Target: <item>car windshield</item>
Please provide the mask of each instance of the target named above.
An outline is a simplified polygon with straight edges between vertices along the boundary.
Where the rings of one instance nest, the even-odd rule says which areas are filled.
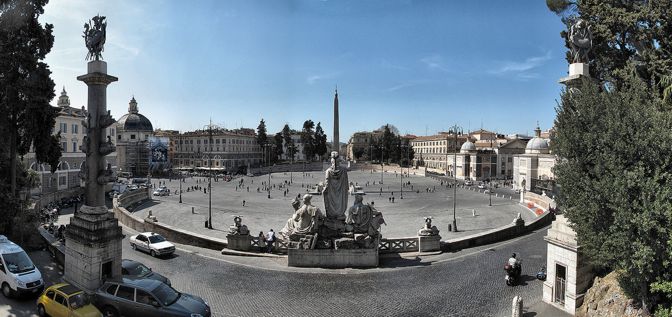
[[[171,287],[165,284],[160,283],[160,285],[152,291],[155,297],[165,306],[169,306],[176,302],[181,294]]]
[[[150,243],[158,243],[166,241],[162,236],[158,235],[152,235],[154,236],[149,236],[149,239]]]
[[[87,294],[85,293],[80,293],[69,297],[69,302],[72,309],[75,310],[83,307],[90,304],[90,300]]]
[[[129,271],[129,275],[138,276],[143,276],[151,272],[151,270],[147,267],[142,264],[139,264],[133,268],[130,268]]]
[[[5,262],[8,269],[11,273],[20,273],[29,271],[34,269],[35,267],[32,262],[28,256],[24,251],[19,251],[21,252],[3,254],[2,256]]]

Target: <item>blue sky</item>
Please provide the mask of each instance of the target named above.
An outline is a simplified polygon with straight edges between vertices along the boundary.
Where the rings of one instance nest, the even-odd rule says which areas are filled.
[[[398,0],[362,1],[292,1],[216,0],[164,1],[50,0],[40,21],[55,24],[55,45],[47,58],[58,94],[65,85],[74,107],[86,105],[86,85],[74,78],[86,72],[86,50],[81,36],[84,22],[99,13],[108,17],[108,36],[103,56],[110,74],[120,78],[108,87],[108,108],[117,119],[127,112],[129,99],[135,95],[141,112],[153,122],[155,128],[185,130],[201,129],[210,120],[227,128],[245,127],[256,128],[261,117],[266,120],[269,132],[278,132],[286,123],[298,130],[306,119],[320,121],[331,139],[333,94],[336,84],[339,88],[341,141],[356,131],[375,129],[386,123],[394,124],[401,132],[419,135],[433,134],[457,123],[466,130],[484,128],[504,133],[531,133],[538,120],[543,130],[551,127],[555,116],[555,107],[561,88],[557,80],[567,74],[564,45],[559,33],[564,27],[558,18],[546,8],[544,1],[424,1]]]

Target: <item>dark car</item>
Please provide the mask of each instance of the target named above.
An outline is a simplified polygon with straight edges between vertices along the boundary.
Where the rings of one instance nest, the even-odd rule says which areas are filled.
[[[179,292],[167,285],[156,280],[141,278],[125,278],[107,280],[95,293],[93,297],[93,304],[107,317],[132,317],[136,316],[151,317],[180,317],[184,316],[199,317],[211,317],[211,311],[209,305],[200,297]]]
[[[122,274],[124,277],[153,279],[171,286],[170,280],[164,276],[158,273],[152,271],[152,269],[139,262],[132,260],[126,259],[122,259]]]

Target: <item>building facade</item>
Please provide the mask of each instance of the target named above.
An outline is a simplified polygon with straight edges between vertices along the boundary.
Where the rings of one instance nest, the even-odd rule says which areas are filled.
[[[252,167],[262,165],[262,149],[256,141],[256,136],[253,129],[237,129],[233,130],[219,129],[199,130],[183,133],[177,136],[175,157],[173,163],[174,168],[181,169],[188,169],[211,168],[214,170],[224,171],[233,173],[238,172],[244,172],[248,166]]]
[[[82,167],[86,159],[86,154],[81,151],[80,147],[86,134],[86,129],[82,126],[82,122],[87,118],[88,113],[84,107],[78,108],[71,107],[70,103],[70,99],[64,87],[57,101],[57,107],[58,114],[55,120],[55,125],[53,129],[54,134],[60,133],[60,139],[62,155],[57,170],[52,174],[49,165],[36,160],[33,148],[24,158],[24,163],[28,169],[34,170],[38,173],[40,181],[40,187],[31,190],[31,193],[40,195],[52,193],[66,192],[74,194],[77,190],[83,186],[82,182],[79,177],[80,168]],[[106,157],[108,162],[111,163],[114,169],[116,162],[116,153],[112,153]],[[111,126],[106,133],[114,139],[116,131],[115,127]]]
[[[535,130],[536,136],[527,143],[524,154],[514,156],[514,167],[513,171],[514,189],[522,189],[535,192],[540,194],[546,192],[550,194],[554,189],[554,183],[555,179],[553,169],[556,162],[556,157],[550,151],[550,140],[541,137],[541,131],[538,126]]]
[[[424,166],[429,170],[445,174],[453,163],[453,155],[459,151],[464,143],[470,140],[468,135],[457,135],[457,139],[454,134],[442,132],[438,134],[430,136],[421,136],[410,140],[411,147],[413,148],[415,155],[412,164],[417,167]]]
[[[153,127],[151,121],[143,115],[139,113],[137,102],[133,96],[129,103],[128,113],[124,115],[117,121],[116,128],[117,129],[116,142],[117,163],[119,175],[137,177],[147,177],[149,173],[149,160],[150,156],[149,143],[149,139],[153,134]]]

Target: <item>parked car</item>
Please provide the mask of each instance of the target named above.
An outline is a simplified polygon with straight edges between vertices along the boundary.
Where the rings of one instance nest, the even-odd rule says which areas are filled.
[[[151,232],[144,232],[130,237],[130,243],[131,247],[135,250],[141,250],[147,252],[151,255],[155,257],[159,255],[165,255],[174,253],[175,247],[172,243],[168,242],[164,237],[158,234]]]
[[[152,271],[152,269],[139,262],[132,260],[126,259],[122,259],[122,274],[124,277],[141,278],[153,279],[166,284],[170,286],[171,284],[170,280],[164,276],[158,273]]]
[[[179,317],[185,316],[198,317],[211,317],[211,311],[207,302],[198,296],[182,293],[165,284],[155,280],[140,278],[122,278],[107,280],[95,293],[93,303],[101,310],[105,316],[116,317],[128,316],[159,317]]]
[[[19,246],[6,238],[4,235],[0,235],[0,288],[4,296],[8,298],[18,294],[18,296],[27,294],[36,295],[41,293],[44,288],[44,282],[40,273],[24,250]]]
[[[165,187],[161,187],[155,190],[154,189],[153,195],[156,196],[168,196],[169,194],[169,190]]]
[[[487,186],[483,183],[480,183],[478,186],[479,189],[485,189],[486,187]]]
[[[465,181],[464,185],[467,186],[472,186],[473,184],[473,182],[469,180]]]
[[[51,286],[46,289],[37,300],[37,310],[39,316],[66,317],[102,317],[102,313],[91,303],[88,295],[78,288],[72,285],[64,283],[60,283]]]

